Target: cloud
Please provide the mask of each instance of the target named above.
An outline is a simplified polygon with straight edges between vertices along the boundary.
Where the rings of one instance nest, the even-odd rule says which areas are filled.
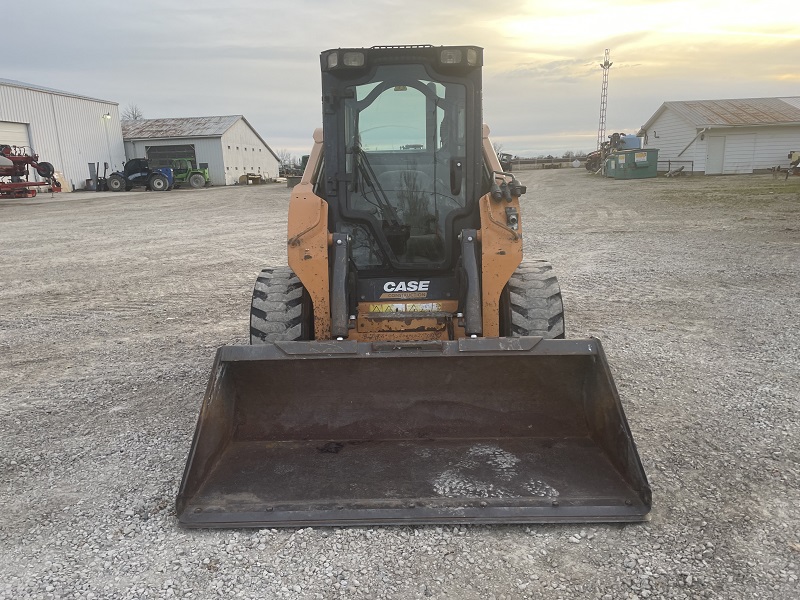
[[[47,22],[33,20],[21,1],[4,7],[4,38],[4,77],[139,106],[148,117],[244,114],[269,143],[299,155],[309,151],[312,131],[321,123],[319,53],[333,47],[403,44],[476,44],[485,48],[484,116],[508,152],[553,153],[594,148],[598,119],[603,49],[610,48],[613,66],[609,76],[608,131],[629,131],[640,126],[665,100],[797,95],[800,32],[786,11],[775,1],[718,3],[704,0],[618,0],[614,3],[580,0],[561,4],[536,0],[507,0],[498,11],[483,0],[437,1],[425,0],[301,1],[279,6],[259,0],[201,0],[185,1],[139,0],[135,5],[97,0],[74,2],[37,0],[37,12],[47,15]]]

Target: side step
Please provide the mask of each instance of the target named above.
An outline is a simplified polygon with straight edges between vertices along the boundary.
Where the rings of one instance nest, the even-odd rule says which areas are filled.
[[[651,508],[651,493],[599,340],[546,340],[531,338],[485,338],[413,343],[279,342],[273,345],[223,347],[218,350],[177,500],[178,519],[186,527],[250,527],[448,523],[495,523],[643,521]]]

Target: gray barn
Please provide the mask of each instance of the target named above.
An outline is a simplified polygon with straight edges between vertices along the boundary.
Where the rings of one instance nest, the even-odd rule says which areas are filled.
[[[84,188],[89,174],[89,163],[98,164],[102,175],[104,163],[109,163],[109,172],[122,168],[125,158],[118,108],[118,103],[6,79],[0,79],[0,144],[31,147],[41,160],[52,164],[60,177],[64,192]]]
[[[637,134],[644,139],[644,148],[659,148],[659,168],[684,166],[685,170],[708,174],[729,174],[763,172],[774,166],[788,167],[790,161],[787,156],[790,151],[800,150],[800,97],[768,98],[664,102]]]
[[[175,158],[187,158],[197,166],[207,165],[212,183],[216,185],[230,185],[238,183],[243,175],[251,173],[267,178],[278,177],[279,159],[262,138],[242,115],[185,118],[146,119],[121,122],[127,158],[147,158],[156,164]]]

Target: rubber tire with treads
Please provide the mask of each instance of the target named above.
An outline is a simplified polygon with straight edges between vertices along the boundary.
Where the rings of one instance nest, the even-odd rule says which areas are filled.
[[[298,277],[288,267],[264,268],[259,275],[255,284],[251,304],[250,331],[250,345],[286,340],[312,340],[313,326],[313,318],[311,314],[311,301]]]
[[[107,178],[106,183],[107,186],[110,191],[117,192],[127,189],[126,182],[124,178],[116,174],[112,174]]]
[[[524,259],[510,279],[504,291],[501,303],[501,311],[504,306],[507,315],[510,307],[510,325],[507,318],[501,320],[503,334],[511,337],[532,336],[541,336],[548,339],[565,338],[565,324],[562,298],[559,284],[551,264],[547,261]]]
[[[188,182],[191,188],[198,189],[204,187],[206,183],[205,177],[198,173],[194,173],[189,177]]]
[[[155,191],[159,192],[163,191],[167,191],[170,187],[168,178],[165,176],[160,174],[152,175],[149,181],[149,187],[151,191]]]

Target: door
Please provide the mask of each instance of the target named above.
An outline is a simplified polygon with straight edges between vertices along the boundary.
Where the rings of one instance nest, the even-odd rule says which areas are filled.
[[[8,122],[0,121],[0,145],[6,145],[24,147],[30,147],[28,131],[28,125],[24,123]]]
[[[726,140],[726,136],[709,136],[708,140],[707,149],[706,166],[705,173],[709,175],[714,174],[723,174],[724,161]]]

